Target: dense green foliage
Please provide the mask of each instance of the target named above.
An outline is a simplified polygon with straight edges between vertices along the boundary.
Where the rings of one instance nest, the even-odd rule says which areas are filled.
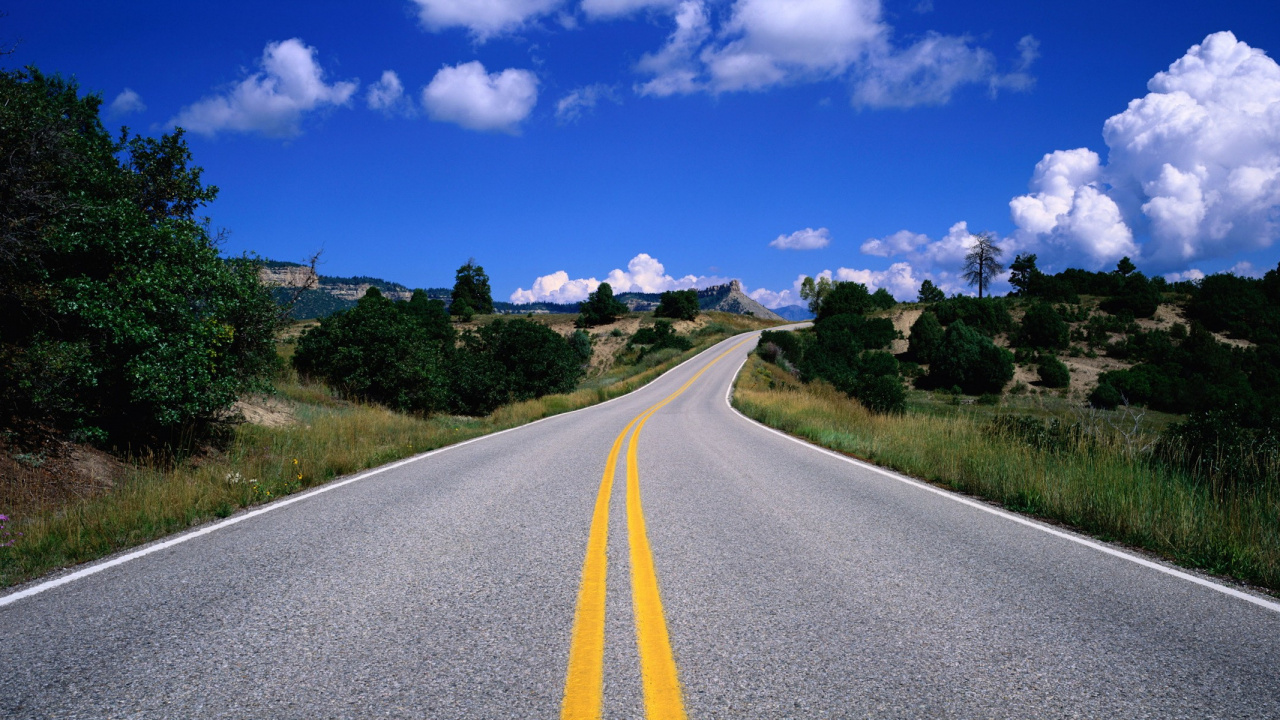
[[[839,315],[861,315],[876,309],[892,307],[894,302],[887,292],[880,296],[872,295],[864,284],[852,282],[834,282],[822,298],[816,312],[818,321]],[[886,297],[888,305],[884,305]]]
[[[321,379],[345,395],[377,402],[399,410],[428,413],[444,411],[483,416],[505,403],[573,390],[591,353],[590,337],[565,339],[543,325],[525,319],[499,320],[457,337],[443,303],[417,290],[409,302],[392,302],[372,287],[354,309],[329,316],[300,338],[292,362],[301,374]]]
[[[1066,365],[1057,358],[1051,355],[1042,355],[1038,362],[1038,375],[1042,386],[1050,388],[1067,388],[1070,383],[1070,372]]]
[[[1012,353],[995,345],[990,338],[969,327],[963,320],[958,319],[947,326],[943,339],[930,358],[930,370],[923,384],[943,388],[959,387],[963,392],[970,394],[999,393],[1012,378],[1014,373]]]
[[[686,320],[693,320],[698,316],[700,309],[698,298],[698,293],[696,289],[682,290],[662,292],[658,307],[654,311],[654,316],[659,317]]]
[[[647,345],[649,351],[670,348],[674,348],[682,351],[690,349],[694,343],[688,338],[680,335],[675,332],[670,322],[663,320],[659,320],[651,327],[641,327],[629,340],[630,345]]]
[[[908,342],[908,355],[917,362],[928,363],[942,341],[945,331],[933,312],[923,312],[911,327]]]
[[[0,73],[0,245],[0,414],[10,418],[34,418],[87,440],[141,443],[169,442],[208,426],[246,390],[263,386],[275,364],[273,339],[277,311],[270,294],[257,281],[257,263],[247,258],[224,260],[197,211],[217,195],[217,188],[203,185],[180,130],[156,139],[126,134],[114,141],[99,120],[100,97],[79,95],[76,83],[31,70]]]
[[[1054,350],[1065,349],[1069,343],[1069,327],[1057,310],[1051,305],[1045,302],[1036,302],[1026,310],[1014,341],[1015,345],[1021,347]]]
[[[347,396],[375,401],[398,410],[431,410],[445,407],[450,399],[447,350],[452,344],[453,332],[442,304],[436,301],[433,308],[420,308],[410,313],[406,303],[396,303],[382,296],[376,288],[370,288],[353,309],[331,315],[301,337],[293,358],[294,367],[302,374],[323,379],[332,387]],[[444,334],[436,329],[440,321],[428,316],[433,311],[443,319]]]
[[[918,302],[923,303],[931,303],[938,302],[945,299],[945,294],[941,288],[936,287],[931,280],[925,279],[922,283],[918,295]]]
[[[1008,301],[1002,298],[976,298],[965,296],[956,296],[934,304],[931,309],[941,324],[948,326],[957,321],[962,321],[971,329],[976,330],[989,337],[1009,332],[1015,327],[1008,309]]]
[[[588,328],[612,323],[628,312],[628,306],[614,298],[612,288],[608,282],[602,282],[595,291],[590,294],[587,300],[580,304],[579,309],[580,314],[576,323],[578,327]]]
[[[906,392],[901,380],[897,360],[885,350],[899,335],[890,320],[883,318],[868,318],[863,314],[887,302],[882,298],[878,299],[861,284],[843,282],[832,285],[821,302],[818,319],[811,330],[762,333],[757,352],[763,358],[797,374],[802,381],[824,380],[876,412],[901,412],[905,407]],[[890,307],[894,301],[885,293]]]
[[[491,314],[495,311],[491,293],[489,279],[483,268],[475,263],[475,259],[470,259],[456,271],[454,287],[451,294],[450,313],[456,316],[465,316],[469,318],[471,314]]]

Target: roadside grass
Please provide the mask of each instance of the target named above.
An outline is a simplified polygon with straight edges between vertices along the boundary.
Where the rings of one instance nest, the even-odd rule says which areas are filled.
[[[732,404],[746,415],[767,425],[818,444],[954,490],[995,501],[1008,509],[1057,521],[1104,540],[1115,541],[1156,553],[1181,565],[1223,575],[1280,593],[1280,479],[1245,488],[1212,486],[1147,458],[1132,436],[1103,424],[1092,434],[1051,450],[1031,446],[1013,433],[996,430],[988,417],[973,413],[911,412],[900,415],[876,415],[825,383],[801,384],[786,372],[752,355],[737,379]]]
[[[65,567],[89,561],[324,483],[335,478],[549,416],[590,406],[638,389],[676,365],[729,336],[769,325],[762,320],[718,320],[700,331],[691,351],[659,354],[637,366],[620,365],[602,377],[592,378],[576,391],[503,406],[487,417],[436,416],[418,417],[393,412],[381,406],[343,400],[322,385],[304,383],[289,369],[277,378],[274,398],[292,413],[293,422],[273,427],[240,423],[225,446],[175,464],[144,457],[129,460],[123,476],[104,494],[54,505],[0,508],[10,519],[6,528],[16,539],[11,546],[0,545],[0,588],[15,585]],[[281,357],[291,355],[293,345],[280,343]]]

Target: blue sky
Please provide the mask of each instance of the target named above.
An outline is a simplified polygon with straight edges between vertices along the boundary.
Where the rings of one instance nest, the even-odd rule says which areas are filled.
[[[886,288],[907,300],[925,277],[952,291],[968,291],[954,276],[972,232],[993,231],[1011,260],[1016,252],[1036,252],[1044,268],[1108,268],[1128,254],[1149,274],[1188,277],[1224,270],[1256,275],[1280,261],[1280,68],[1280,11],[1273,2],[956,2],[928,0],[395,0],[360,3],[101,3],[23,0],[4,9],[0,39],[21,42],[6,62],[76,76],[84,90],[102,94],[108,124],[156,134],[177,123],[187,127],[193,154],[222,194],[208,210],[215,225],[231,231],[226,250],[298,262],[321,248],[325,275],[375,275],[413,286],[448,286],[458,265],[474,256],[490,274],[496,298],[577,300],[603,279],[621,289],[658,290],[737,278],[767,306],[794,302],[797,278],[824,272]]]

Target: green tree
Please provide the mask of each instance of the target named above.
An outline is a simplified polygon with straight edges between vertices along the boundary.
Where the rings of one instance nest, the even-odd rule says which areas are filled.
[[[908,354],[919,363],[930,363],[934,353],[941,343],[945,334],[945,330],[939,322],[935,314],[931,312],[924,312],[911,326],[908,341]]]
[[[1010,267],[1011,274],[1009,282],[1019,296],[1028,297],[1034,294],[1037,286],[1044,276],[1036,267],[1037,255],[1033,254],[1018,254]]]
[[[547,394],[572,391],[583,372],[581,357],[566,339],[542,324],[525,319],[497,320],[475,331],[464,334],[462,347],[456,360],[455,411],[473,415],[488,414],[502,404],[527,400]]]
[[[931,383],[938,387],[959,387],[968,394],[999,393],[1013,376],[1013,357],[1010,352],[994,345],[991,339],[970,328],[960,319],[948,326],[942,342],[934,354],[928,378]]]
[[[929,279],[925,279],[921,285],[918,296],[918,302],[923,303],[932,303],[941,301],[945,299],[945,293],[939,288]]]
[[[95,95],[81,96],[75,83],[31,69],[0,72],[0,244],[0,414],[31,418],[89,439],[147,444],[173,441],[210,426],[243,392],[264,387],[276,364],[273,344],[277,310],[269,292],[257,282],[258,263],[252,258],[223,259],[204,219],[194,214],[217,195],[216,187],[202,185],[180,129],[155,140],[123,133],[114,141],[97,117],[102,99]]]
[[[968,284],[978,286],[978,297],[982,299],[984,290],[988,288],[991,282],[998,274],[1004,270],[1004,266],[998,260],[1003,251],[995,243],[995,237],[993,233],[985,232],[975,236],[975,244],[966,255],[962,273]]]
[[[817,322],[838,315],[848,314],[861,315],[876,308],[876,302],[864,284],[853,282],[838,282],[833,284],[822,299],[817,311]]]
[[[832,281],[825,277],[814,278],[806,276],[802,281],[800,292],[801,298],[808,301],[808,309],[817,316],[824,300],[833,287]]]
[[[1128,256],[1125,256],[1118,262],[1116,271],[1115,272],[1122,277],[1126,277],[1132,274],[1137,268]]]
[[[1015,341],[1018,346],[1027,348],[1062,349],[1069,345],[1069,327],[1054,307],[1048,303],[1036,302],[1025,313]]]
[[[461,301],[465,301],[472,313],[481,314],[493,314],[494,308],[488,277],[483,268],[475,263],[475,259],[471,258],[457,270],[455,283],[451,296],[451,315],[461,315],[461,308],[455,312],[452,307]]]
[[[592,327],[612,323],[628,312],[628,306],[614,298],[612,288],[609,283],[603,282],[589,295],[587,300],[579,305],[580,315],[576,322],[577,327]]]
[[[894,307],[897,303],[896,299],[892,296],[886,288],[880,288],[871,294],[871,303],[873,308],[880,310],[886,310]]]
[[[696,289],[668,291],[661,293],[659,305],[654,311],[654,316],[676,319],[689,320],[695,319],[700,311],[698,299],[698,294]]]

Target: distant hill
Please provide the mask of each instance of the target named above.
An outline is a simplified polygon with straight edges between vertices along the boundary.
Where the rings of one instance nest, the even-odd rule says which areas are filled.
[[[709,287],[698,291],[700,309],[750,315],[763,319],[780,320],[784,319],[761,305],[743,293],[739,281],[735,280],[728,284]],[[529,313],[570,313],[575,314],[579,311],[577,303],[563,304],[541,302],[537,303],[519,304],[504,302],[495,302],[495,308],[499,312],[516,314]],[[625,304],[633,312],[653,311],[660,303],[661,293],[624,292],[615,295],[615,299]]]
[[[806,306],[800,305],[790,305],[772,309],[773,312],[788,321],[799,321],[812,320],[815,316]]]
[[[297,292],[298,288],[310,287],[299,294],[289,315],[294,319],[309,319],[323,317],[353,307],[358,299],[364,295],[370,287],[376,287],[386,296],[394,300],[408,300],[412,295],[412,290],[402,284],[368,276],[339,277],[315,274],[308,266],[296,263],[268,260],[264,260],[259,276],[262,283],[273,288],[272,292],[277,302],[283,304],[289,302]],[[450,295],[450,289],[431,288],[426,291],[430,297],[442,297],[447,303]]]
[[[271,287],[278,303],[285,304],[298,295],[290,314],[293,319],[320,318],[353,307],[370,287],[377,287],[383,295],[394,300],[409,300],[413,290],[401,284],[370,276],[337,277],[316,274],[306,265],[265,259],[260,275],[262,283]],[[790,319],[767,309],[743,293],[739,281],[735,280],[727,284],[709,287],[698,291],[700,309],[748,315],[771,320]],[[562,303],[540,302],[524,304],[494,301],[495,311],[504,314],[578,314],[580,303]],[[660,303],[661,293],[625,292],[614,296],[634,312],[652,311]],[[429,288],[424,290],[431,299],[439,299],[447,305],[451,303],[451,290],[447,288]]]

